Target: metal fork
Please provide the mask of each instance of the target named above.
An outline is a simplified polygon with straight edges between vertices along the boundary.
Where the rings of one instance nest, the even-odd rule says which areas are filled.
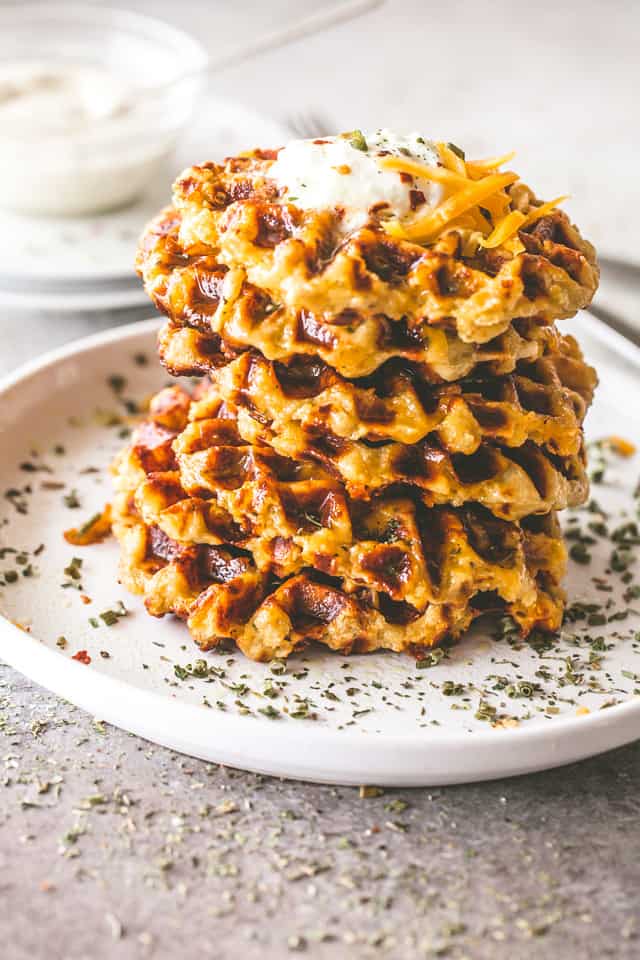
[[[312,111],[304,113],[298,113],[290,115],[286,120],[286,125],[294,136],[299,139],[311,139],[328,135],[335,132],[333,125],[330,120],[324,114]]]
[[[588,308],[592,314],[636,345],[640,347],[640,325],[638,318],[637,303],[640,296],[640,269],[636,264],[601,257],[599,259],[601,271],[600,288],[594,302]]]
[[[588,311],[599,320],[611,328],[636,346],[640,346],[640,331],[623,317],[611,310],[596,303],[589,306]]]

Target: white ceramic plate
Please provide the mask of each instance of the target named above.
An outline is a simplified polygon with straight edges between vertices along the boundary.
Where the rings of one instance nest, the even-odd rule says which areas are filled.
[[[168,747],[203,758],[264,773],[329,782],[416,785],[455,783],[523,773],[571,762],[640,737],[640,643],[632,636],[640,627],[638,613],[589,630],[606,651],[593,650],[578,624],[546,651],[535,645],[491,639],[488,624],[479,625],[435,667],[419,670],[411,658],[386,654],[345,657],[314,648],[291,659],[283,675],[230,651],[199,655],[182,624],[170,619],[154,620],[116,582],[117,549],[113,541],[83,549],[68,547],[61,534],[99,509],[111,494],[104,468],[122,442],[122,425],[103,425],[122,406],[107,381],[114,372],[128,379],[122,397],[143,397],[168,379],[154,360],[155,319],[86,339],[21,370],[0,387],[0,570],[19,573],[16,581],[0,587],[0,656],[30,678],[103,719]],[[591,360],[598,365],[602,383],[588,426],[592,438],[616,433],[638,441],[640,354],[584,314],[572,322]],[[611,515],[610,528],[624,510],[630,511],[638,461],[619,459],[607,475],[616,481],[597,486],[594,496]],[[597,591],[592,578],[604,572],[613,545],[597,543],[590,566],[573,566],[569,582],[570,599],[602,603],[611,595]],[[73,556],[82,556],[81,584],[91,603],[86,605],[64,571]],[[98,615],[122,600],[130,612],[109,628]],[[481,699],[507,721],[497,726],[475,717]],[[620,574],[613,574],[615,610],[634,606],[621,601]],[[207,678],[189,676],[186,663],[205,661]],[[76,490],[80,508],[71,508],[62,501]],[[90,665],[72,659],[77,652],[87,651]],[[529,684],[540,684],[531,696],[509,697],[508,692],[532,693]],[[262,694],[269,681],[278,695],[272,699]],[[6,551],[7,546],[28,552],[21,557]],[[585,512],[579,526],[599,517]],[[462,687],[451,695],[446,680]],[[264,709],[278,711],[274,719],[260,712]],[[55,641],[66,638],[64,650]]]
[[[82,313],[104,311],[127,310],[140,306],[148,305],[149,300],[139,280],[132,278],[132,282],[103,289],[99,287],[93,290],[79,289],[47,291],[23,289],[3,290],[0,286],[0,308],[5,311],[20,310],[73,313]]]

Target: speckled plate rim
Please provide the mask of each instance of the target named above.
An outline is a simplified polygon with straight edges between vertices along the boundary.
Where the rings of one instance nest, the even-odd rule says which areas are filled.
[[[404,736],[333,730],[316,727],[285,727],[271,720],[211,713],[201,706],[184,703],[94,671],[55,652],[0,615],[0,657],[35,682],[107,722],[176,751],[226,765],[265,774],[326,783],[353,784],[371,783],[386,786],[433,786],[500,778],[561,766],[623,745],[640,737],[640,700],[616,705],[607,710],[578,717],[558,718],[546,726],[471,733],[453,733],[440,729]],[[157,329],[160,322],[155,318],[79,340],[24,366],[0,382],[0,410],[44,384],[55,389],[56,371],[64,361],[80,362],[108,344],[120,343],[128,352]],[[640,350],[584,313],[580,319],[587,332],[640,374]]]

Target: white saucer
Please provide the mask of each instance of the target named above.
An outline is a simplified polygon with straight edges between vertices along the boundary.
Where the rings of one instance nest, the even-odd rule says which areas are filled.
[[[99,510],[111,494],[105,467],[122,442],[119,425],[105,426],[111,412],[123,410],[107,379],[115,373],[127,379],[122,398],[143,397],[168,379],[155,362],[155,320],[85,339],[25,368],[0,385],[0,525],[2,547],[29,551],[25,558],[6,552],[0,558],[0,572],[17,571],[17,580],[0,588],[0,656],[30,678],[103,719],[168,747],[206,759],[269,774],[329,782],[393,785],[434,785],[509,776],[567,763],[627,743],[640,735],[640,644],[628,636],[640,629],[639,613],[589,629],[592,636],[606,638],[595,645],[566,636],[549,649],[491,639],[487,624],[479,625],[435,667],[419,670],[411,658],[387,654],[347,657],[316,648],[291,659],[282,675],[235,652],[200,654],[179,621],[152,619],[116,582],[117,550],[113,541],[83,549],[68,547],[61,534]],[[601,375],[601,386],[588,422],[591,438],[617,433],[638,443],[640,354],[585,314],[571,324]],[[611,515],[611,529],[623,509],[631,510],[630,492],[637,478],[637,459],[615,461],[615,483],[596,486],[594,496]],[[613,545],[597,541],[591,566],[573,564],[568,584],[571,601],[604,602],[610,594],[597,592],[591,578],[606,568]],[[81,591],[93,601],[85,606],[66,570],[73,556],[82,557]],[[543,692],[511,698],[504,684],[539,683]],[[509,721],[498,726],[476,717],[481,700]],[[109,628],[98,615],[124,602],[129,613]],[[199,659],[216,672],[205,679],[189,676],[186,665]],[[616,602],[609,613],[621,608],[619,575],[613,575]],[[75,490],[81,507],[71,508],[62,501]],[[445,680],[463,687],[451,696],[442,691]],[[274,699],[261,695],[269,680],[278,691]],[[90,665],[72,658],[86,650]],[[595,514],[583,513],[580,526],[585,527]],[[592,688],[592,676],[604,691]]]
[[[6,310],[27,310],[31,311],[77,313],[130,309],[139,306],[148,305],[149,301],[140,282],[134,280],[129,284],[115,285],[111,288],[102,289],[98,286],[94,291],[81,289],[65,291],[17,290],[4,291],[0,287],[0,307]]]

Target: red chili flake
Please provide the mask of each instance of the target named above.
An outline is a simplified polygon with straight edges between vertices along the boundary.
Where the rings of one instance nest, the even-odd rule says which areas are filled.
[[[84,664],[88,666],[91,662],[91,658],[86,650],[80,650],[72,656],[72,659]]]

